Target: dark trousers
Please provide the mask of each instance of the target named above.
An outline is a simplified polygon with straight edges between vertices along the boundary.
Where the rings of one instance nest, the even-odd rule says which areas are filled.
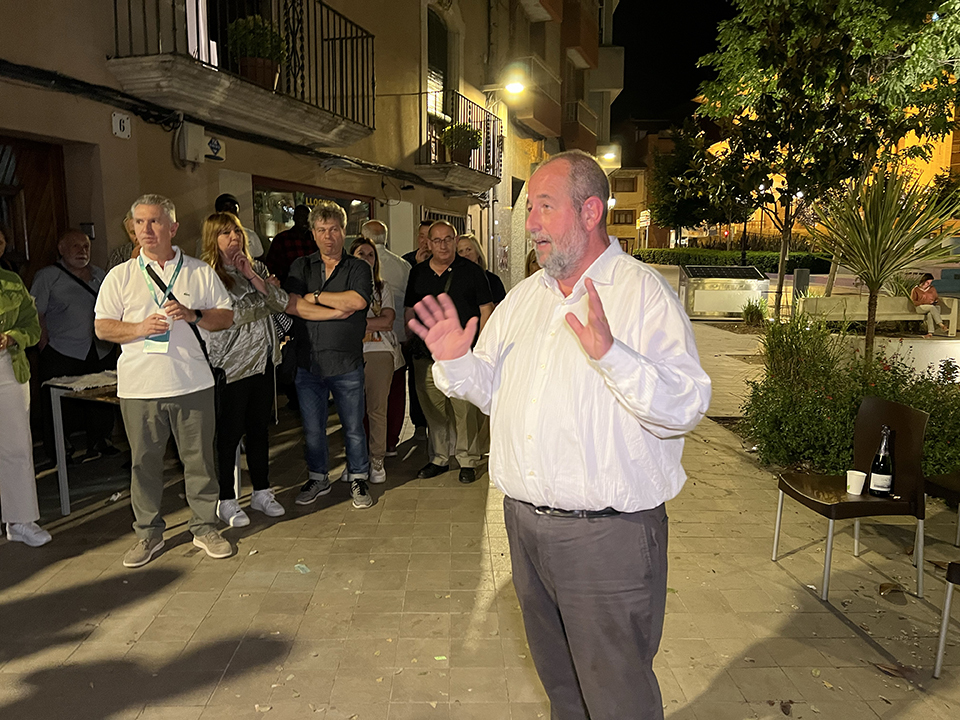
[[[268,362],[265,372],[226,384],[221,390],[217,419],[217,470],[220,500],[235,499],[234,475],[236,451],[241,438],[246,435],[245,448],[249,472],[254,490],[268,489],[269,457],[268,424],[273,419],[274,385],[273,363]]]
[[[402,430],[405,415],[406,395],[406,368],[402,367],[394,372],[388,397],[386,447],[390,451],[396,450]]]
[[[63,399],[63,419],[65,439],[69,439],[71,434],[81,429],[85,429],[88,451],[111,435],[115,420],[114,408],[101,403]],[[58,352],[49,343],[39,354],[39,371],[41,382],[64,376],[76,376],[100,372],[117,367],[113,351],[103,359],[98,358],[96,343],[92,343],[85,359],[74,358]],[[43,442],[48,458],[56,459],[52,408],[49,387],[42,387]]]
[[[645,511],[600,518],[561,518],[537,514],[532,506],[507,497],[504,501],[504,514],[511,555],[514,585],[518,596],[532,657],[551,704],[551,720],[663,720],[661,693],[651,664],[659,648],[665,610],[667,567],[667,519],[664,506]]]
[[[403,354],[406,364],[408,380],[409,412],[411,421],[416,428],[427,428],[427,423],[426,418],[421,406],[416,388],[416,384],[413,369],[413,359],[410,349],[410,343],[408,342],[402,346]]]

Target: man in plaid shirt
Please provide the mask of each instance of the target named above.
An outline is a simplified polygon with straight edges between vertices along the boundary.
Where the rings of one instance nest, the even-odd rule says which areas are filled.
[[[309,209],[306,205],[297,205],[293,213],[294,226],[276,235],[264,259],[265,263],[272,273],[278,277],[282,284],[286,280],[291,264],[298,258],[306,256],[316,252],[316,245],[308,225]]]

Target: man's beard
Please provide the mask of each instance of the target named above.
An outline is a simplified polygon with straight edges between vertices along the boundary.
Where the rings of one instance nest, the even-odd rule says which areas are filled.
[[[557,280],[562,280],[572,276],[581,262],[586,252],[587,246],[587,233],[580,227],[576,225],[565,234],[565,248],[561,249],[554,238],[543,232],[532,234],[534,240],[544,237],[551,241],[551,251],[545,259],[540,260],[538,253],[538,261],[546,274]]]

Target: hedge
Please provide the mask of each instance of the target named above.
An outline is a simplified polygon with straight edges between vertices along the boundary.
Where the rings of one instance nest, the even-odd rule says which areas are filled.
[[[739,250],[719,250],[700,248],[650,248],[637,250],[633,256],[649,264],[682,266],[693,265],[720,266],[740,265],[741,254]],[[809,268],[812,274],[829,274],[831,260],[828,256],[804,252],[791,252],[787,265],[787,272],[791,273],[797,268]],[[771,251],[748,251],[746,255],[747,265],[755,266],[763,273],[774,273],[778,271],[779,253]]]

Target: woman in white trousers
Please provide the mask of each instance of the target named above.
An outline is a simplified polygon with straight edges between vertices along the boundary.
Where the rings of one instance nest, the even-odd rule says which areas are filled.
[[[24,349],[37,343],[40,337],[40,327],[37,312],[32,299],[18,274],[0,269],[0,415],[4,420],[0,440],[0,515],[6,526],[7,540],[22,542],[31,547],[38,547],[50,541],[52,537],[36,523],[39,517],[30,422],[29,364]],[[2,235],[0,235],[0,254],[2,254]]]

